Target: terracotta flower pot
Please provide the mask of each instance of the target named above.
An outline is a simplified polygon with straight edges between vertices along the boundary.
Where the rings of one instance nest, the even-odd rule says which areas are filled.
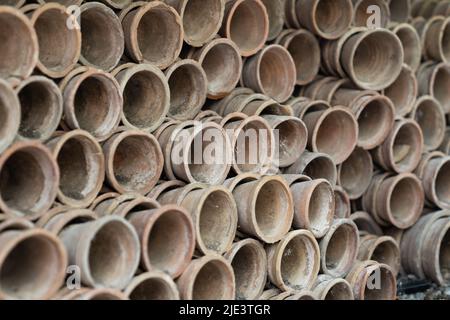
[[[314,287],[313,292],[318,298],[320,300],[354,300],[353,292],[351,287],[349,283],[345,280],[341,278],[334,278],[328,275],[319,275]]]
[[[179,294],[177,286],[171,278],[165,273],[158,271],[151,271],[153,272],[144,273],[134,277],[125,289],[124,294],[131,300],[179,300]]]
[[[411,24],[405,23],[399,23],[401,24],[394,25],[391,29],[398,37],[401,41],[404,53],[404,63],[410,67],[415,72],[419,66],[421,61],[422,51],[421,40],[419,35],[417,31]]]
[[[362,261],[369,260],[373,260],[390,266],[394,274],[397,275],[399,271],[400,267],[400,251],[398,243],[390,236],[383,236],[379,237],[374,235],[366,235],[361,237],[360,245],[358,255],[358,260]]]

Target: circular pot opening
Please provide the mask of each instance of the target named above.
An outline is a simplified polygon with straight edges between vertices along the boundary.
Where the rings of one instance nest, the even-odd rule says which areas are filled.
[[[206,98],[206,80],[202,71],[196,64],[190,63],[186,63],[178,66],[169,76],[168,82],[170,89],[170,107],[169,114],[175,118],[181,120],[186,120],[195,117],[201,109]]]
[[[224,94],[232,91],[239,80],[242,65],[241,58],[239,54],[234,47],[227,43],[220,43],[213,46],[206,54],[201,64],[206,74],[208,82],[208,91],[212,94]]]
[[[332,236],[329,241],[325,254],[326,267],[329,271],[338,273],[343,274],[349,271],[352,265],[354,257],[352,254],[352,248],[354,248],[353,251],[357,249],[357,245],[359,236],[350,225],[342,224],[335,230]]]
[[[353,300],[353,295],[352,290],[348,284],[344,282],[337,282],[329,289],[326,295],[324,300]]]
[[[440,105],[433,100],[425,100],[417,106],[414,119],[415,119],[422,131],[425,146],[430,150],[438,148],[442,142],[445,136],[446,122],[445,115]]]
[[[227,267],[222,262],[216,261],[210,261],[204,265],[198,273],[196,277],[193,285],[193,289],[192,296],[193,300],[221,300],[229,296],[229,292],[231,289],[232,284],[229,276]]]
[[[238,135],[235,148],[235,161],[237,168],[243,172],[249,172],[260,173],[265,168],[272,158],[272,138],[270,128],[261,121],[249,121],[243,126]]]
[[[358,199],[367,189],[372,179],[373,169],[372,159],[369,153],[365,150],[361,148],[356,148],[347,160],[341,164],[339,178],[340,184],[348,194],[351,199]]]
[[[450,230],[447,230],[447,231],[440,245],[439,256],[439,264],[441,275],[442,275],[445,282],[448,283],[450,280]]]
[[[392,83],[398,76],[402,67],[403,57],[401,43],[394,34],[383,31],[373,31],[365,36],[358,45],[354,53],[352,64],[354,71],[355,81],[368,89],[378,90],[386,87]]]
[[[313,80],[317,74],[319,70],[320,64],[320,48],[317,40],[314,36],[309,33],[304,32],[295,35],[291,40],[287,48],[293,59],[296,67],[297,80],[297,84],[305,84]]]
[[[259,251],[252,245],[246,245],[241,247],[235,255],[231,264],[235,274],[236,290],[236,298],[239,300],[246,300],[254,296],[254,292],[259,289],[258,286],[261,281],[258,281],[265,272],[266,265],[263,265],[263,260]]]
[[[375,98],[365,106],[358,117],[359,134],[358,138],[360,145],[377,145],[381,144],[388,134],[392,127],[392,120],[394,116],[392,110],[389,106],[387,101],[383,99],[377,99]]]
[[[169,102],[167,100],[167,87],[158,75],[149,71],[139,71],[131,76],[131,77],[127,82],[123,91],[123,113],[125,118],[131,125],[143,130],[151,128],[163,118],[166,114],[166,107]]]
[[[281,46],[275,46],[270,48],[262,54],[259,67],[259,75],[261,86],[263,93],[269,96],[278,102],[282,102],[288,99],[291,95],[294,89],[296,82],[296,74],[295,65],[289,52]]]
[[[295,119],[286,119],[273,129],[278,131],[278,150],[279,154],[280,164],[284,166],[289,165],[295,162],[301,155],[304,150],[306,139],[307,132],[303,123],[301,123],[299,119],[293,118]]]
[[[285,230],[280,230],[286,225],[285,221],[287,218],[289,199],[288,191],[283,186],[283,185],[276,181],[268,181],[259,190],[255,204],[255,208],[256,222],[258,227],[264,236],[269,237],[276,237]]]
[[[337,38],[347,30],[350,25],[353,18],[353,10],[351,1],[347,0],[319,0],[316,9],[314,13],[314,22],[320,32],[326,35],[330,38]]]
[[[195,181],[212,185],[220,184],[225,178],[229,169],[228,164],[229,159],[228,156],[229,152],[226,138],[221,128],[211,127],[204,126],[199,134],[195,135],[193,140],[189,147],[190,160],[188,166],[188,170]],[[201,161],[197,162],[199,157],[198,152],[201,151]],[[210,141],[205,137],[215,137]],[[206,151],[214,150],[214,152],[206,152]],[[199,150],[197,146],[201,146],[201,149]]]
[[[450,112],[450,90],[448,89],[450,86],[450,67],[444,66],[439,68],[436,74],[433,87],[433,95],[441,104],[445,112]]]
[[[332,218],[329,213],[334,210],[333,203],[334,193],[331,187],[328,183],[320,182],[314,189],[311,195],[309,203],[308,212],[308,217],[310,225],[310,229],[318,233],[323,233],[323,229],[328,229]]]
[[[141,282],[133,289],[129,295],[129,300],[173,300],[174,296],[172,287],[164,280],[160,278],[156,277],[151,277],[153,278],[148,278]]]
[[[127,136],[118,144],[114,154],[113,163],[113,168],[114,176],[118,183],[126,190],[139,192],[146,191],[154,185],[159,177],[157,177],[158,171],[158,164],[160,161],[160,152],[158,152],[158,147],[152,139],[150,139],[146,136]]]
[[[151,266],[169,274],[177,273],[181,266],[183,266],[186,260],[186,256],[190,254],[190,241],[187,239],[192,239],[192,230],[184,214],[176,210],[172,210],[164,213],[158,218],[152,227],[147,240],[148,247],[147,252]]]
[[[414,74],[408,69],[403,68],[400,74],[396,80],[389,87],[385,89],[384,94],[394,103],[395,109],[397,115],[404,115],[410,112],[417,95],[417,83]]]
[[[268,19],[266,11],[263,5],[260,1],[249,0],[245,0],[238,4],[229,22],[229,38],[240,48],[241,52],[254,52],[264,44],[266,40],[268,27]],[[246,30],[246,33],[241,31]]]
[[[302,173],[314,179],[318,179],[322,178],[329,181],[332,184],[334,184],[336,180],[336,168],[334,163],[331,158],[324,156],[317,157],[307,164]]]
[[[60,171],[60,178],[59,189],[66,197],[77,200],[82,200],[91,196],[98,191],[98,186],[103,180],[103,172],[104,168],[100,166],[103,161],[102,155],[99,155],[99,149],[97,145],[87,137],[81,136],[71,138],[64,143],[58,153],[57,157],[57,161]]]
[[[159,66],[168,66],[178,55],[179,50],[182,37],[182,26],[180,25],[176,14],[164,6],[158,6],[150,9],[144,13],[139,22],[137,28],[137,36],[138,46],[144,60],[152,64]]]
[[[18,93],[21,109],[21,121],[19,130],[19,134],[23,137],[31,139],[45,139],[49,137],[57,127],[61,116],[62,104],[62,97],[54,90],[60,90],[46,81],[33,81],[22,88]]]
[[[233,206],[232,200],[227,193],[217,190],[209,194],[203,203],[199,218],[199,227],[202,241],[207,249],[216,252],[220,254],[226,251],[231,242],[234,237],[235,232],[232,228],[234,225],[233,215],[235,210]]]
[[[450,174],[450,161],[448,161],[439,169],[435,182],[435,190],[437,198],[437,199],[445,205],[450,207],[450,178],[449,180]]]
[[[350,204],[350,200],[347,195],[346,197],[345,191],[344,191],[336,189],[334,190],[335,202],[335,218],[348,218],[350,215],[351,209]]]
[[[421,187],[416,180],[407,177],[399,181],[394,187],[390,196],[390,201],[389,205],[390,211],[394,219],[398,221],[406,224],[415,216],[417,212],[421,211],[422,209],[420,197],[415,196],[422,193]]]
[[[395,166],[401,170],[414,169],[419,161],[422,150],[422,134],[421,130],[411,123],[405,123],[398,131],[392,146],[392,150],[393,162]]]
[[[372,282],[371,284],[367,283],[365,287],[364,296],[364,300],[390,300],[394,298],[396,291],[395,282],[396,284],[395,278],[391,271],[381,266],[371,273],[369,277],[369,282],[371,278],[372,279],[377,278],[379,279],[379,288],[376,287],[372,289],[368,288],[373,286]],[[379,276],[374,273],[379,272]]]
[[[2,48],[8,48],[8,50],[0,50],[0,78],[7,78],[13,75],[24,77],[29,75],[34,67],[36,62],[33,56],[37,49],[36,40],[33,41],[33,32],[32,27],[25,22],[26,18],[7,12],[0,12],[0,30],[2,30]]]
[[[57,183],[55,165],[50,157],[40,149],[36,149],[29,147],[17,151],[10,156],[4,164],[0,174],[0,195],[6,205],[12,210],[21,215],[33,215],[49,207],[54,198],[54,185]]]
[[[422,53],[421,50],[421,44],[420,39],[415,29],[408,27],[403,27],[398,29],[396,33],[402,44],[404,52],[404,62],[408,65],[415,70],[420,65]]]
[[[373,260],[391,266],[395,270],[399,264],[399,260],[400,254],[398,247],[392,241],[386,240],[379,243],[376,247],[371,256],[368,260]]]
[[[28,236],[16,244],[8,254],[0,268],[0,290],[9,296],[15,299],[40,299],[48,294],[55,286],[55,282],[63,278],[57,279],[58,276],[64,268],[65,262],[58,246],[53,240],[45,236],[36,234]]]
[[[328,154],[333,159],[335,163],[341,163],[347,159],[354,149],[357,142],[357,135],[358,133],[357,124],[353,116],[345,111],[336,110],[331,112],[323,118],[317,130],[315,144],[318,152]]]
[[[309,239],[308,239],[300,235],[290,240],[284,250],[281,260],[281,275],[284,283],[296,290],[300,290],[308,286],[308,284],[315,275],[313,274],[314,270],[313,256],[315,253],[312,245]]]
[[[112,10],[98,3],[95,7],[91,7],[81,12],[80,18],[81,34],[82,32],[81,53],[82,57],[90,64],[104,70],[109,70],[117,64],[123,53],[124,44],[122,27],[118,18]]]
[[[59,8],[48,8],[39,15],[34,23],[34,27],[38,38],[39,48],[39,62],[46,68],[53,72],[65,74],[75,64],[79,57],[80,51],[80,31],[75,28],[71,29],[67,28],[67,24],[70,17],[63,9],[58,7]]]
[[[222,16],[221,11],[223,7],[221,0],[188,0],[183,14],[183,27],[187,41],[193,44],[200,45],[202,44],[215,34],[220,27],[222,20]]]
[[[134,235],[127,225],[120,221],[109,221],[102,226],[96,233],[90,243],[88,258],[88,264],[90,273],[93,280],[97,285],[113,288],[118,287],[123,287],[124,281],[129,281],[136,270],[134,270],[134,263],[129,263],[135,261],[139,253],[136,243]]]
[[[92,75],[82,81],[79,85],[75,95],[74,104],[74,112],[76,120],[80,129],[86,130],[96,137],[101,137],[108,136],[117,123],[116,118],[120,111],[120,99],[118,89],[113,82],[109,78],[99,75]]]

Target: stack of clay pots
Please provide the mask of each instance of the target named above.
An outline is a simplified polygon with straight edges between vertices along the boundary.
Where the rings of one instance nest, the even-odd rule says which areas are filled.
[[[154,1],[104,0],[100,2],[77,0],[4,0],[0,8],[0,299],[80,299],[89,300],[220,299],[333,300],[396,299],[398,276],[411,274],[444,286],[450,284],[450,0],[174,0]],[[208,161],[191,161],[197,146],[214,151]],[[245,139],[252,131],[263,132],[254,144]],[[241,155],[250,149],[257,155],[257,162]]]

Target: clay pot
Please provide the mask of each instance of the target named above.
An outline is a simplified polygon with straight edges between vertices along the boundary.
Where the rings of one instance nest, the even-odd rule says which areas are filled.
[[[129,199],[125,199],[117,205],[117,207],[113,209],[112,214],[127,218],[133,213],[142,211],[147,210],[151,210],[156,209],[162,206],[155,200],[148,197],[144,197],[139,195],[135,195]]]
[[[322,178],[326,180],[334,187],[336,184],[337,177],[337,173],[336,166],[330,156],[320,153],[314,153],[305,151],[299,159],[291,166],[286,169],[284,173],[291,174],[303,174],[314,179],[320,179]]]
[[[279,45],[268,45],[256,55],[245,62],[242,75],[243,85],[268,96],[279,102],[283,102],[289,99],[293,92],[296,82],[296,67],[293,58],[287,49]]]
[[[422,49],[421,40],[419,35],[415,28],[411,24],[405,23],[400,23],[392,27],[392,31],[399,39],[401,41],[404,53],[404,63],[410,67],[415,72],[420,65],[422,53]]]
[[[351,206],[350,199],[346,191],[341,187],[338,186],[334,188],[335,208],[334,218],[337,219],[349,218],[352,210]]]
[[[103,141],[109,138],[117,128],[119,124],[123,101],[118,82],[108,73],[92,68],[80,67],[72,72],[60,83],[60,87],[63,94],[64,104],[64,121],[70,129],[82,129],[87,131],[95,137],[99,141]]]
[[[318,89],[313,89],[314,100],[315,99],[326,101],[328,104],[331,103],[334,95],[340,88],[352,87],[351,82],[347,79],[340,79],[331,77],[327,77],[322,79],[325,80],[316,88]],[[309,87],[304,91],[308,95]],[[321,81],[322,80],[318,80],[317,83]]]
[[[324,179],[311,180],[313,181],[297,183],[291,185],[291,190],[294,201],[294,213],[293,226],[297,229],[306,229],[312,232],[316,238],[321,238],[328,232],[333,220],[335,204],[334,199],[334,191],[330,184]]]
[[[137,2],[130,5],[121,11],[119,16],[124,30],[126,52],[133,61],[140,63],[149,63],[161,69],[165,69],[175,62],[181,51],[183,42],[183,26],[180,16],[175,9],[159,1],[153,1],[149,3],[145,2]],[[141,37],[140,34],[145,34],[145,37]]]
[[[424,147],[427,151],[437,149],[442,143],[445,137],[446,123],[445,113],[440,104],[437,100],[430,96],[421,96],[415,104],[413,109],[409,117],[415,120],[421,129],[423,135]]]
[[[450,113],[450,92],[448,89],[448,85],[450,82],[450,65],[443,63],[434,63],[430,61],[425,63],[421,65],[417,72],[417,78],[419,86],[419,95],[430,95],[440,102],[443,109],[445,113]]]
[[[319,72],[320,62],[320,47],[317,38],[310,32],[301,28],[300,30],[289,30],[280,34],[276,41],[279,44],[286,48],[291,55],[295,64],[297,77],[296,85],[304,85],[312,82]],[[275,1],[268,1],[269,2],[277,2]]]
[[[237,121],[231,121],[223,126],[231,142],[231,148],[234,152],[233,159],[233,169],[239,174],[249,172],[260,174],[266,173],[275,159],[276,147],[275,142],[275,136],[273,135],[272,126],[276,124],[270,120],[266,121],[264,117],[254,116],[248,117],[242,114],[242,119],[237,119]]]
[[[331,105],[327,102],[322,100],[310,100],[305,98],[305,100],[300,101],[296,101],[292,104],[292,108],[294,112],[294,115],[303,120],[305,116],[306,115],[310,113],[322,111],[327,111],[325,110],[331,109]],[[308,94],[307,90],[305,90],[305,94]]]
[[[430,278],[440,285],[446,285],[449,281],[448,273],[449,249],[448,243],[450,223],[450,216],[448,211],[438,211],[424,216],[410,229],[405,232],[402,238],[401,245],[401,253],[402,265],[406,272],[414,274],[420,278]]]
[[[236,289],[236,300],[255,300],[261,295],[265,285],[267,277],[267,258],[265,250],[261,243],[253,239],[245,239],[235,243],[229,251],[225,254],[225,258],[230,262],[235,275]]]
[[[321,274],[318,278],[314,286],[313,290],[313,294],[318,297],[319,300],[354,300],[353,292],[351,287],[349,283],[345,280],[340,278],[334,278],[328,275]]]
[[[352,269],[346,278],[353,290],[355,300],[396,300],[397,285],[395,276],[390,266],[373,261],[368,260],[363,262],[357,262]]]
[[[360,208],[354,208],[358,211],[362,210],[367,212],[371,214],[371,216],[376,222],[379,226],[388,227],[389,223],[380,218],[378,214],[378,206],[377,195],[379,191],[381,184],[388,178],[393,176],[393,174],[388,172],[380,173],[381,172],[376,172],[373,177],[369,187],[364,194],[361,199],[361,204]]]
[[[187,44],[194,47],[201,47],[206,43],[213,39],[221,27],[224,14],[226,0],[165,0],[165,2],[177,10],[181,18],[184,32],[184,39]]]
[[[170,90],[170,106],[168,114],[171,117],[177,120],[186,120],[193,119],[200,111],[206,99],[208,80],[206,75],[203,69],[199,63],[190,59],[185,60],[180,60],[168,68],[165,72]]]
[[[358,229],[355,223],[349,219],[335,219],[325,236],[319,241],[321,264],[321,272],[336,278],[342,278],[349,272],[355,262],[359,246],[359,238]]]
[[[335,1],[317,0],[302,0],[296,2],[296,13],[300,24],[322,38],[327,39],[337,39],[343,35],[351,25],[353,18],[353,6],[351,0],[339,0]]]
[[[287,167],[295,163],[300,157],[306,148],[308,132],[306,126],[303,121],[295,117],[271,115],[266,115],[262,117],[268,122],[274,133],[275,137],[275,152],[277,153],[278,165],[280,167]]]
[[[245,96],[254,94],[254,91],[248,88],[240,87],[236,87],[238,88],[233,89],[229,94],[222,99],[219,100],[211,104],[206,104],[205,107],[206,110],[210,110],[215,112],[221,116],[225,116],[225,110],[230,102],[234,99],[239,97],[243,95],[245,95]]]
[[[241,75],[243,63],[240,55],[239,48],[231,40],[220,38],[211,41],[204,45],[202,48],[192,52],[192,58],[200,63],[206,75],[208,83],[207,86],[207,95],[209,99],[217,100],[223,98],[233,90],[239,81]]]
[[[52,78],[61,78],[67,75],[75,66],[80,56],[81,48],[81,32],[76,18],[67,11],[65,6],[57,3],[47,3],[40,6],[30,7],[30,10],[26,9],[21,9],[29,15],[31,24],[34,26],[38,40],[39,52],[37,66],[40,72]]]
[[[396,176],[388,177],[381,183],[377,192],[375,195],[376,207],[376,215],[389,224],[401,229],[406,229],[414,225],[420,216],[424,205],[424,193],[421,182],[415,175],[408,173],[404,173]]]
[[[289,233],[281,239],[278,243],[270,245],[266,248],[268,259],[268,274],[270,281],[280,289],[284,291],[309,289],[313,286],[318,274],[320,266],[319,247],[312,233],[306,230],[297,230]]]
[[[37,227],[45,229],[54,234],[59,236],[62,231],[68,227],[72,225],[93,221],[97,218],[94,212],[90,210],[86,209],[72,209],[69,207],[63,206],[55,207],[50,210],[37,221],[36,224]]]
[[[0,120],[1,127],[0,134],[0,152],[3,152],[14,140],[19,130],[20,125],[21,121],[21,113],[27,110],[21,110],[20,102],[17,95],[12,88],[9,83],[2,79],[0,79],[0,112],[2,116]],[[1,19],[1,13],[0,15],[0,21]]]
[[[424,140],[422,130],[415,120],[408,119],[401,119],[396,121],[393,129],[389,134],[385,141],[372,153],[375,162],[383,168],[389,170],[399,173],[407,172],[411,172],[416,168],[419,163],[424,146]]]
[[[193,190],[187,193],[181,201],[181,205],[189,211],[195,228],[196,247],[202,254],[214,254],[212,253],[222,254],[230,249],[234,239],[237,227],[238,219],[236,203],[231,192],[223,186],[210,188]]]
[[[350,219],[356,224],[360,233],[366,233],[380,236],[384,234],[382,230],[377,223],[371,216],[369,213],[362,211],[357,211],[359,212],[355,212],[350,215]]]
[[[57,136],[50,140],[47,145],[52,151],[53,155],[57,162],[60,172],[60,178],[57,196],[59,201],[74,208],[81,208],[89,206],[97,196],[102,186],[105,175],[105,163],[101,146],[88,132],[81,130],[75,130]]]
[[[342,66],[349,78],[361,89],[374,90],[381,90],[387,87],[393,83],[400,73],[404,56],[402,45],[398,37],[390,31],[385,29],[375,29],[361,32],[351,36],[343,45],[341,58]]]
[[[135,212],[128,215],[127,219],[137,231],[141,244],[141,267],[147,271],[159,270],[174,278],[178,277],[185,269],[191,260],[194,251],[195,241],[194,226],[188,212],[177,206],[173,205],[168,205],[157,209]]]
[[[162,124],[169,111],[170,103],[170,91],[168,82],[165,76],[160,70],[153,66],[148,64],[126,64],[122,70],[120,67],[115,70],[115,76],[118,81],[123,97],[123,106],[121,119],[123,124],[129,128],[142,130],[148,132],[153,132]]]
[[[423,169],[423,172],[421,176],[422,181],[426,197],[432,204],[440,208],[450,210],[450,202],[449,185],[448,178],[450,167],[450,158],[446,156],[437,156],[439,157],[432,158],[425,162]]]
[[[121,23],[114,11],[102,3],[94,2],[96,3],[85,3],[80,8],[80,24],[82,36],[80,62],[84,65],[108,71],[112,70],[118,63],[124,51],[124,36]]]
[[[297,16],[296,7],[297,0],[285,0],[285,12],[284,10],[285,18],[285,25],[290,28],[297,29],[301,27]]]
[[[368,150],[372,149],[383,143],[391,131],[394,125],[395,115],[395,108],[391,100],[386,97],[371,91],[362,91],[342,88],[337,90],[332,100],[332,104],[348,106],[353,112],[358,123],[358,141],[357,145],[362,148]]]
[[[321,67],[324,73],[328,75],[337,77],[342,78],[347,78],[346,72],[344,71],[341,60],[342,56],[342,52],[344,45],[351,37],[360,33],[367,30],[366,28],[362,27],[353,27],[342,35],[341,37],[335,40],[323,40],[321,44],[322,63]]]
[[[358,125],[356,120],[352,113],[345,108],[341,107],[334,107],[323,111],[312,112],[305,115],[303,119],[308,130],[308,145],[309,149],[315,152],[328,154],[333,160],[335,164],[339,164],[345,161],[353,151],[356,146],[358,137]]]
[[[19,230],[10,229],[1,231],[0,240],[2,247],[0,253],[0,272],[2,279],[2,285],[0,291],[0,299],[18,299],[31,300],[35,299],[39,300],[48,299],[56,293],[58,289],[62,286],[66,272],[67,262],[67,254],[62,244],[57,237],[46,231],[34,228]]]
[[[164,193],[171,190],[182,187],[186,185],[184,182],[179,180],[163,181],[160,180],[157,185],[157,186],[153,188],[151,192],[147,195],[147,197],[153,199],[158,200],[159,197]]]
[[[244,106],[241,112],[249,116],[257,115],[278,116],[284,116],[291,117],[295,114],[290,105],[286,104],[281,104],[272,99],[266,100],[257,100],[250,102]]]
[[[386,28],[390,20],[390,11],[388,3],[384,0],[353,0],[354,8],[354,17],[353,22],[355,26],[362,27],[367,27],[370,19],[373,15],[374,11],[373,11],[371,6],[377,6],[379,11],[379,19],[380,24],[377,28]]]
[[[268,41],[274,40],[282,31],[284,26],[285,15],[284,10],[285,12],[285,0],[262,0],[262,4],[263,3],[267,11],[269,22],[269,31],[268,35],[267,40]]]
[[[273,103],[274,100],[270,99],[270,98],[263,94],[256,93],[243,93],[237,95],[228,101],[226,105],[223,109],[222,114],[224,118],[234,113],[243,113],[243,110],[248,108],[251,109],[255,109],[255,105],[257,106],[256,109],[263,105]],[[224,119],[223,123],[230,121]]]
[[[163,150],[168,150],[165,155],[168,162],[167,166],[171,166],[174,177],[187,182],[196,182],[214,185],[221,184],[225,179],[231,167],[232,151],[229,140],[223,128],[214,122],[201,123],[197,122],[184,122],[184,123],[171,129],[166,136],[168,137],[167,142],[163,141],[161,144]]]
[[[69,264],[74,264],[79,266],[81,270],[81,280],[83,284],[96,288],[103,287],[122,289],[130,282],[137,269],[139,262],[139,242],[137,234],[132,225],[122,218],[115,216],[111,216],[98,219],[94,221],[71,225],[63,230],[59,236],[66,247],[69,255]]]
[[[37,36],[32,24],[26,16],[17,9],[7,6],[0,7],[0,28],[3,32],[5,38],[1,40],[5,48],[9,50],[3,50],[0,54],[0,77],[5,79],[17,77],[24,79],[29,77],[37,63],[39,51]]]
[[[158,271],[151,271],[153,272],[144,273],[134,277],[125,289],[124,294],[131,300],[179,300],[178,288],[171,278],[165,273]]]
[[[395,108],[395,112],[397,116],[404,116],[409,113],[413,109],[416,99],[418,92],[418,87],[417,80],[415,76],[414,72],[411,68],[406,65],[404,65],[401,72],[395,82],[393,83],[383,91],[383,94],[391,100]]]
[[[425,34],[425,41],[423,50],[426,57],[430,58],[436,61],[441,61],[447,64],[450,64],[450,47],[448,44],[448,39],[450,35],[450,18],[446,17],[438,16],[433,18]]]
[[[233,270],[229,262],[219,255],[208,255],[192,261],[186,270],[177,281],[181,299],[186,300],[232,300],[235,296],[235,279]]]
[[[361,148],[355,148],[351,155],[337,168],[338,177],[337,182],[346,192],[351,200],[354,200],[360,198],[368,188],[372,178],[374,166],[373,168],[372,158],[369,152]]]
[[[294,207],[291,192],[287,184],[283,178],[279,176],[266,176],[257,181],[247,182],[239,185],[232,191],[237,204],[239,221],[239,230],[249,235],[256,237],[266,243],[274,243],[280,240],[289,230],[291,226],[294,213]]]
[[[57,164],[48,149],[44,147],[41,143],[34,141],[27,142],[17,142],[1,154],[0,159],[0,209],[8,216],[17,216],[32,220],[37,219],[49,209],[55,199],[60,178]]]
[[[411,0],[388,0],[391,21],[396,22],[402,23],[403,22],[408,22],[408,21],[411,16],[411,12],[412,8],[411,4]]]
[[[156,184],[160,177],[163,169],[163,157],[161,149],[155,137],[150,134],[135,130],[128,130],[114,134],[103,146],[106,166],[106,176],[109,183],[114,189],[121,193],[134,192],[144,195],[148,193]]]
[[[57,85],[48,78],[41,76],[33,76],[21,82],[15,89],[20,102],[21,116],[21,121],[18,136],[19,139],[37,139],[43,141],[47,140],[54,132],[57,128],[60,122],[63,110],[63,102],[61,92]]]
[[[226,2],[225,13],[222,26],[220,31],[220,35],[233,41],[238,47],[242,56],[246,57],[251,56],[258,52],[264,45],[269,34],[269,19],[266,8],[260,0],[232,0]]]
[[[394,275],[398,274],[400,267],[400,251],[398,243],[390,236],[383,236],[379,237],[374,235],[365,235],[361,237],[359,250],[358,255],[358,260],[362,261],[369,260],[373,260],[390,266]]]

